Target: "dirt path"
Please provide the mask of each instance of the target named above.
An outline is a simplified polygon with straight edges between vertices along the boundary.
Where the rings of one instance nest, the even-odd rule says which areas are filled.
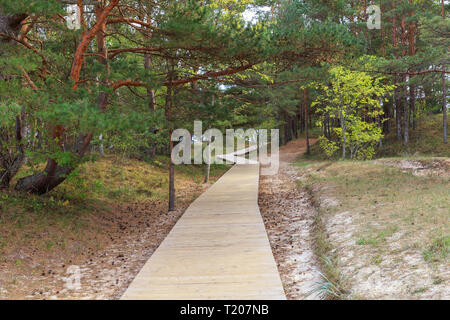
[[[308,195],[297,188],[297,169],[290,165],[295,159],[306,151],[306,145],[305,140],[295,140],[280,148],[280,168],[277,175],[269,176],[262,176],[260,180],[259,199],[259,205],[269,237],[272,249],[281,277],[286,295],[288,299],[314,299],[318,297],[309,294],[314,287],[316,282],[320,280],[318,263],[313,248],[312,230],[314,222],[314,209],[310,204]]]

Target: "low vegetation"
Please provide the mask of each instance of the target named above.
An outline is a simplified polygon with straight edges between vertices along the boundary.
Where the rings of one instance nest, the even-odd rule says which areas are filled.
[[[311,146],[311,153],[298,158],[295,164],[299,171],[298,185],[309,192],[317,211],[314,231],[316,250],[321,266],[323,280],[316,289],[325,297],[330,299],[387,298],[431,298],[436,299],[449,297],[444,288],[450,283],[446,269],[449,263],[450,239],[449,207],[450,149],[441,139],[442,114],[431,114],[419,119],[417,128],[411,135],[409,144],[397,141],[394,133],[388,134],[383,140],[382,146],[377,149],[374,161],[338,161],[339,154],[330,158],[318,143]]]
[[[416,130],[411,133],[409,144],[405,144],[397,140],[394,133],[388,134],[384,143],[377,153],[377,157],[408,156],[423,156],[427,157],[431,156],[438,157],[450,157],[450,149],[449,145],[443,143],[442,134],[442,114],[429,114],[431,115],[426,115],[419,119]]]
[[[448,160],[429,158],[420,160],[422,170],[402,166],[401,161],[409,161],[404,158],[397,161],[391,159],[361,162],[338,162],[310,161],[306,163],[300,163],[300,184],[308,189],[313,194],[318,210],[318,222],[316,227],[318,252],[327,262],[323,264],[327,281],[333,283],[335,287],[345,287],[353,298],[445,298],[444,288],[450,280],[445,272],[448,263],[450,228],[448,209],[450,205],[450,197],[448,192],[450,165]],[[421,286],[429,289],[417,292]],[[338,291],[345,292],[345,288]]]

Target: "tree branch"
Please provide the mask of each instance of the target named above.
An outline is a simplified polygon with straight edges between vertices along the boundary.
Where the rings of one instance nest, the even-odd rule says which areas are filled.
[[[252,68],[257,63],[252,63],[238,67],[230,68],[217,72],[208,72],[202,75],[198,75],[193,77],[182,79],[172,81],[171,83],[167,82],[164,83],[165,86],[171,84],[176,86],[193,82],[200,80],[206,80],[210,78],[215,78],[223,76],[230,75]],[[115,82],[112,86],[113,90],[115,91],[120,88],[124,86],[141,87],[146,87],[146,84],[144,82],[137,80],[122,80]]]
[[[93,40],[97,33],[99,31],[112,10],[117,6],[120,0],[111,0],[108,6],[106,6],[101,14],[98,18],[96,23],[92,29],[85,33],[82,40],[78,46],[76,51],[74,57],[72,68],[70,76],[75,83],[73,89],[76,89],[80,76],[82,65],[84,58],[84,54],[88,47],[91,41]]]

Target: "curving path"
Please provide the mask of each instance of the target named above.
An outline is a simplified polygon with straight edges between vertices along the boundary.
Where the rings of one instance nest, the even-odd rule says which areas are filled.
[[[260,300],[271,299],[286,299],[283,288],[258,205],[259,164],[243,164],[234,166],[220,179],[195,201],[190,206],[166,238],[143,267],[124,294],[121,299],[184,299],[188,300],[227,299],[256,299]]]

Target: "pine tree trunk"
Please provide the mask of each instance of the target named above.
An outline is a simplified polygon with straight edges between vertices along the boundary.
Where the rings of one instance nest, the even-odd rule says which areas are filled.
[[[310,145],[309,141],[308,122],[308,109],[307,92],[305,87],[303,93],[304,97],[304,101],[305,119],[305,130],[306,148],[307,146],[306,154],[310,155]]]
[[[442,100],[443,114],[443,139],[445,144],[449,143],[448,142],[447,129],[447,102],[446,83],[446,75],[444,71],[442,74],[442,87],[443,95]],[[445,65],[444,67],[443,66],[445,72]]]
[[[298,114],[300,127],[300,133],[302,134],[304,131],[304,112],[303,103],[301,102],[299,102],[298,110]]]
[[[409,105],[410,117],[413,130],[414,128],[415,130],[415,103],[416,99],[415,92],[415,86],[411,83],[409,87],[410,93]],[[408,28],[409,42],[409,54],[410,56],[414,56],[416,51],[415,44],[415,24],[411,21]],[[412,11],[409,13],[410,17],[413,17],[415,13]],[[409,4],[413,4],[413,0],[409,0]],[[409,81],[411,82],[411,75]]]
[[[15,188],[17,191],[42,195],[52,190],[64,181],[67,177],[76,167],[63,166],[59,165],[54,159],[49,159],[43,172],[28,176],[19,180]],[[92,138],[92,133],[87,135],[80,135],[76,145],[74,151],[80,158],[83,157],[89,145]]]
[[[206,166],[205,171],[204,183],[208,183],[209,182],[210,174],[210,170],[211,152],[210,145],[212,141],[213,140],[207,140],[207,145],[205,149],[207,156]]]
[[[401,141],[402,139],[402,135],[401,116],[401,100],[399,96],[399,90],[397,87],[394,92],[395,107],[396,119],[396,130],[397,140]]]
[[[346,122],[344,118],[342,116],[341,119],[342,125],[341,123],[342,129],[343,146],[342,151],[342,160],[345,160],[346,158]]]
[[[287,132],[287,138],[288,142],[292,141],[293,138],[293,134],[292,121],[291,117],[288,113],[287,116],[286,120]]]
[[[407,79],[406,73],[402,78],[402,96],[401,94],[403,109],[403,121],[404,127],[403,142],[408,144],[409,140],[409,111],[407,97],[408,96],[406,83]],[[407,41],[407,32],[405,12],[402,12],[400,27],[401,25],[401,43],[403,48],[402,51],[402,55],[404,58],[407,54],[407,47],[406,49]]]
[[[391,100],[392,99],[389,99],[389,103],[384,103],[383,105],[384,117],[388,119],[392,118],[391,117],[391,109],[393,106]],[[382,125],[383,130],[382,133],[384,134],[388,134],[390,131],[390,120],[383,122],[383,127]]]
[[[394,91],[395,116],[396,120],[396,132],[397,140],[400,141],[402,140],[401,114],[401,104],[399,88],[398,89],[399,76],[395,74],[394,79],[394,83],[396,87]],[[392,35],[394,54],[397,60],[398,59],[397,46],[398,48],[397,27],[397,18],[394,12],[392,19]],[[392,5],[394,10],[396,9],[396,1],[393,1]]]
[[[169,174],[169,211],[174,211],[175,209],[175,177],[174,164],[172,160],[170,161]],[[174,142],[170,141],[170,155],[171,155],[173,148],[173,143]],[[172,130],[169,130],[169,134],[171,137],[172,133]]]
[[[403,85],[403,96],[402,100],[403,100],[404,126],[404,132],[403,141],[404,143],[408,143],[409,141],[409,110],[407,98],[408,93],[407,90],[407,86],[405,85]],[[403,79],[404,82],[406,82],[406,74]]]
[[[103,134],[100,134],[99,137],[99,152],[100,156],[104,157],[105,156],[104,149],[103,138]]]
[[[169,172],[169,212],[175,210],[175,170],[171,155],[172,155],[173,147],[172,134],[173,130],[171,124],[171,115],[173,88],[172,83],[173,79],[174,67],[172,60],[169,69],[169,84],[167,87],[165,106],[166,117],[169,127],[169,155],[170,159]]]
[[[415,87],[414,85],[410,85],[410,102],[409,100],[410,105],[410,109],[411,121],[412,129],[415,130],[416,128],[416,110],[415,112],[416,98]]]
[[[208,150],[208,162],[206,163],[205,174],[204,183],[208,183],[209,182],[210,174],[210,166],[211,168],[210,161],[210,154]]]
[[[296,114],[292,119],[291,122],[292,122],[292,126],[295,139],[298,139],[298,124],[296,120],[297,118]]]
[[[100,64],[102,64],[106,68],[108,77],[110,73],[108,59],[108,54],[106,42],[106,23],[103,23],[98,31],[96,36],[97,48],[99,56],[98,60]],[[97,102],[99,109],[103,112],[105,111],[108,104],[108,96],[106,92],[102,91],[99,94]],[[104,156],[103,134],[100,134],[99,139],[100,144],[99,147],[99,152],[100,156]],[[97,20],[101,14],[103,10],[102,5],[96,5],[96,14]],[[107,87],[108,80],[107,78],[102,80],[102,85]]]
[[[8,188],[13,177],[17,174],[19,170],[22,166],[25,160],[25,155],[24,153],[20,153],[12,162],[5,170],[1,169],[0,170],[0,188]]]
[[[289,120],[287,115],[285,112],[284,119],[284,145],[286,145],[289,141]]]
[[[15,128],[16,142],[18,146],[17,154],[12,152],[5,152],[5,154],[0,154],[0,188],[8,188],[13,177],[17,174],[19,170],[22,166],[26,158],[25,153],[22,142],[24,133],[24,127],[25,115],[23,112],[22,115],[16,117],[16,126]]]
[[[151,112],[155,111],[156,99],[155,92],[152,88],[147,88],[147,95],[149,100],[149,104],[148,105]],[[156,148],[157,146],[155,141],[151,138],[149,138],[149,147],[146,153],[147,153],[148,158],[151,159],[155,157],[156,153]],[[151,55],[147,54],[146,54],[144,58],[144,69],[149,70],[151,66]],[[155,134],[157,133],[157,129],[152,127],[150,127],[148,132]]]
[[[443,65],[442,80],[442,87],[443,95],[442,99],[443,115],[443,139],[445,144],[449,143],[448,142],[447,129],[447,101],[446,82],[445,65]],[[446,20],[445,19],[445,11],[444,0],[441,0],[441,11],[442,19]]]

